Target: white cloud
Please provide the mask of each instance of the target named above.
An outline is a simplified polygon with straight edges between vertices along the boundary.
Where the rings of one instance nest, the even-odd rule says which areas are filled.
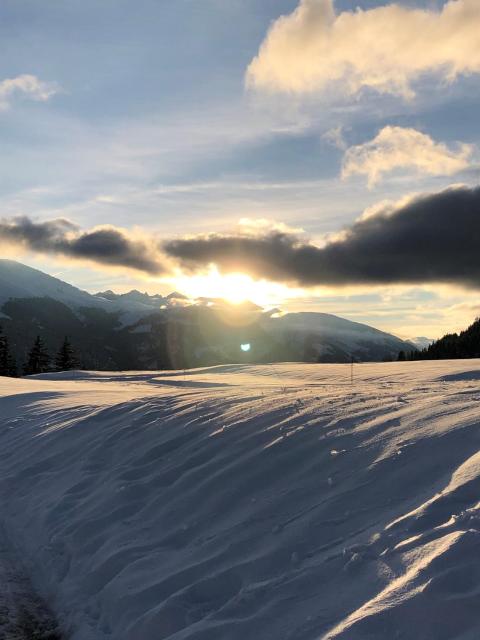
[[[422,174],[451,176],[465,169],[469,166],[474,147],[468,144],[458,144],[457,150],[451,149],[442,143],[436,142],[428,135],[412,128],[407,128],[387,126],[380,131],[374,139],[363,144],[351,147],[345,152],[341,176],[345,178],[355,174],[367,175],[369,188],[373,186],[381,180],[383,174],[398,170],[407,170],[412,169]]]
[[[249,233],[255,235],[259,233],[267,233],[273,231],[288,234],[299,234],[304,233],[304,229],[301,227],[294,227],[275,220],[264,218],[255,218],[243,217],[237,222],[243,233]]]
[[[411,84],[423,74],[433,72],[446,81],[453,81],[459,74],[480,73],[480,9],[478,0],[449,0],[441,10],[403,7],[395,3],[366,10],[348,11],[336,14],[332,0],[301,0],[293,14],[281,17],[273,23],[258,53],[247,70],[247,85],[263,89],[299,93],[323,91],[332,83],[340,83],[342,90],[349,95],[355,95],[364,87],[410,99],[415,95]]]
[[[11,105],[12,100],[16,94],[22,94],[32,100],[37,101],[46,101],[52,96],[60,90],[56,83],[42,81],[33,75],[24,74],[13,78],[7,78],[0,82],[0,110],[7,110]]]

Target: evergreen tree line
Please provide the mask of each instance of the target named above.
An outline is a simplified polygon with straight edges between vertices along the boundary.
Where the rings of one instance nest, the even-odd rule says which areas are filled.
[[[41,336],[37,336],[28,354],[22,369],[24,375],[31,375],[43,373],[51,371],[68,371],[79,367],[79,363],[75,351],[67,336],[58,351],[54,357],[51,356]],[[15,377],[18,375],[18,369],[16,361],[11,352],[8,339],[0,327],[0,376]]]
[[[410,352],[399,352],[398,360],[425,360],[448,359],[457,359],[480,358],[480,319],[477,318],[474,323],[465,330],[459,333],[447,334],[427,347],[421,350],[413,350]]]
[[[3,333],[2,329],[0,327],[0,376],[16,377],[17,373],[17,367],[15,359],[10,351],[10,347],[8,339]]]

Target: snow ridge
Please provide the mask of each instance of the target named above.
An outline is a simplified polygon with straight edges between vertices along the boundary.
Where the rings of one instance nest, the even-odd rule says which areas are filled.
[[[7,525],[24,554],[36,587],[52,606],[71,640],[212,640],[275,639],[298,640],[416,638],[423,640],[472,639],[479,637],[478,598],[480,594],[480,360],[367,364],[355,366],[352,386],[349,365],[220,366],[183,373],[85,373],[49,375],[14,381],[0,380],[0,480]]]

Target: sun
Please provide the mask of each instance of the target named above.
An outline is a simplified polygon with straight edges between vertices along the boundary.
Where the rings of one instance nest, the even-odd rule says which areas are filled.
[[[208,297],[213,298],[221,298],[234,305],[238,305],[247,301],[252,302],[262,307],[275,306],[280,304],[285,300],[292,297],[292,291],[284,285],[269,282],[265,280],[255,280],[246,274],[242,273],[221,274],[218,269],[212,266],[207,273],[189,276],[181,275],[175,279],[174,286],[190,298]]]

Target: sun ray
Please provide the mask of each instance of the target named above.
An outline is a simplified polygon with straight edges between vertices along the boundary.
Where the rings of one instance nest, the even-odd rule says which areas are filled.
[[[188,276],[180,273],[173,281],[174,287],[190,298],[208,297],[213,298],[221,298],[234,305],[240,304],[249,301],[263,307],[267,307],[282,304],[287,298],[298,297],[302,294],[300,289],[293,289],[278,283],[274,283],[264,280],[255,280],[245,273],[235,273],[221,274],[216,267],[212,266],[207,272]]]

